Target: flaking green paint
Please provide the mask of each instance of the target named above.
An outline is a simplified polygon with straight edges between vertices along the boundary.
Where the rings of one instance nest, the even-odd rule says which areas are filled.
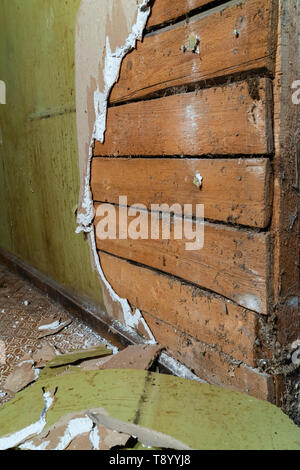
[[[75,23],[80,0],[1,0],[0,13],[0,80],[5,81],[7,89],[7,105],[0,105],[0,246],[11,252],[78,295],[97,304],[104,311],[101,289],[97,275],[91,267],[89,246],[83,235],[75,235],[76,223],[75,211],[78,199],[79,179],[75,101],[75,69],[74,65],[75,51]]]

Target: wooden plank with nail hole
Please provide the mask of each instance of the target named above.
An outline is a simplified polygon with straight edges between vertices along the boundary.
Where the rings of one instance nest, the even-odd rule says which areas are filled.
[[[259,327],[259,320],[258,315],[219,296],[208,293],[197,287],[184,283],[173,277],[131,263],[103,252],[99,252],[101,266],[108,282],[119,296],[127,299],[132,308],[138,308],[142,313],[146,312],[154,318],[169,324],[176,329],[189,335],[196,339],[216,348],[221,352],[225,353],[255,368],[257,358],[256,343]]]
[[[273,148],[272,117],[272,85],[269,79],[264,78],[259,80],[245,81],[184,94],[172,95],[162,98],[127,104],[108,108],[107,123],[104,143],[95,142],[94,156],[154,156],[177,155],[198,156],[203,155],[264,154],[272,152]]]
[[[184,204],[193,204],[193,216],[196,204],[205,204],[205,219],[218,220],[262,228],[268,226],[272,204],[272,188],[271,167],[269,159],[182,159],[138,158],[132,159],[116,158],[94,158],[92,162],[91,185],[94,201],[118,204],[120,195],[126,195],[130,206],[138,203],[143,204],[150,210],[152,204],[166,204],[171,206],[178,203],[182,208]],[[201,188],[195,179],[198,174],[203,178]],[[171,210],[177,214],[176,207]]]
[[[202,241],[201,226],[193,222],[183,227],[181,218],[171,218],[170,236],[165,232],[166,239],[162,239],[162,219],[159,220],[159,231],[156,239],[152,232],[150,213],[144,211],[137,211],[137,216],[128,217],[127,208],[115,207],[115,221],[113,215],[109,224],[115,223],[116,229],[116,236],[112,232],[113,239],[103,239],[103,231],[99,222],[104,226],[107,221],[107,215],[104,211],[102,218],[100,206],[95,203],[96,215],[95,220],[97,248],[122,258],[168,273],[199,286],[222,295],[251,310],[261,313],[268,313],[269,259],[270,251],[268,234],[233,228],[223,225],[204,223],[204,244],[201,250],[201,243],[193,246],[186,244],[196,240],[196,232],[192,233],[187,230],[198,230],[197,237]],[[139,215],[141,225],[137,227],[138,232],[141,226],[148,227],[145,234],[146,239],[133,239],[134,223],[136,223]],[[130,229],[123,231],[123,237],[128,239],[120,239],[119,235],[122,231],[119,221],[121,211],[125,212],[123,220]],[[182,230],[182,239],[174,239],[180,237],[180,226]]]
[[[143,41],[138,43],[136,49],[126,56],[122,63],[119,79],[112,91],[110,98],[110,103],[141,99],[147,95],[161,91],[170,87],[175,87],[252,70],[263,69],[273,73],[274,65],[274,8],[272,0],[250,0],[244,3],[224,5],[218,9],[195,18],[187,24],[182,24],[154,35],[146,36]]]

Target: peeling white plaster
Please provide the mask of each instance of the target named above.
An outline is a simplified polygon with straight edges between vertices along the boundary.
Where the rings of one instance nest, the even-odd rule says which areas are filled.
[[[17,367],[21,367],[25,364],[30,363],[28,364],[34,365],[34,361],[32,360],[26,360],[24,361],[23,361],[16,366]]]
[[[53,330],[57,329],[60,325],[60,321],[58,320],[56,320],[56,321],[50,324],[41,326],[38,328],[40,331],[47,330]]]
[[[61,451],[66,449],[76,437],[82,434],[89,433],[93,430],[94,424],[91,419],[87,417],[81,418],[76,418],[70,421],[66,429],[57,446],[53,450],[57,451]],[[37,446],[31,441],[29,441],[19,446],[20,449],[25,450],[37,451],[44,450],[48,450],[48,446],[52,441],[47,441],[42,443]]]
[[[252,310],[258,313],[262,313],[262,304],[261,299],[256,296],[252,294],[246,294],[244,295],[239,296],[236,298],[236,302],[242,306],[250,310]]]
[[[100,450],[100,438],[98,430],[98,427],[94,425],[94,426],[90,433],[89,439],[93,447],[93,450]]]
[[[74,419],[69,422],[66,430],[63,437],[61,438],[59,443],[54,450],[59,451],[66,449],[75,438],[80,435],[85,433],[89,433],[93,430],[94,425],[93,421],[88,417],[83,417],[85,418],[80,418]]]
[[[194,374],[185,366],[173,358],[169,356],[165,353],[162,353],[159,359],[159,363],[164,366],[168,368],[174,375],[185,379],[192,380],[202,383],[208,383],[198,377]]]
[[[96,243],[94,231],[90,232],[91,247],[94,254],[97,270],[103,282],[107,289],[112,300],[120,303],[123,311],[125,324],[130,331],[135,329],[134,328],[141,322],[145,328],[148,333],[149,337],[148,344],[156,344],[156,341],[153,335],[141,313],[137,308],[133,316],[132,311],[127,299],[123,299],[116,294],[107,280],[103,272],[100,262],[96,246]]]
[[[113,289],[105,277],[100,263],[96,245],[95,236],[93,227],[94,213],[94,209],[90,186],[91,174],[91,163],[93,156],[94,141],[104,142],[107,118],[107,104],[110,92],[119,77],[120,68],[123,60],[127,53],[131,51],[136,46],[136,42],[142,39],[144,29],[151,11],[149,4],[150,0],[143,0],[138,6],[136,23],[134,25],[123,46],[118,48],[113,52],[111,49],[109,37],[106,37],[106,54],[103,74],[104,78],[104,88],[101,92],[98,87],[94,94],[94,109],[96,118],[89,148],[89,153],[85,179],[85,185],[83,199],[81,206],[83,210],[78,213],[77,220],[78,226],[76,230],[78,234],[82,232],[88,233],[90,237],[91,246],[94,257],[97,270],[110,295],[111,299],[121,305],[123,312],[125,324],[130,331],[142,323],[149,336],[149,344],[156,344],[155,339],[138,308],[133,315],[127,300],[119,297]]]
[[[48,446],[50,443],[50,441],[46,441],[37,446],[32,443],[34,442],[31,441],[29,441],[25,443],[20,445],[19,448],[19,449],[23,450],[36,451],[43,451],[47,450]]]
[[[86,174],[86,178],[84,196],[82,206],[86,212],[85,214],[79,213],[77,219],[78,227],[75,233],[85,232],[90,233],[93,228],[94,211],[90,188],[91,170],[91,164],[94,142],[96,140],[103,143],[106,129],[107,111],[107,104],[109,95],[112,88],[119,78],[119,73],[122,62],[125,56],[136,46],[136,42],[142,39],[143,32],[147,21],[151,11],[150,7],[146,8],[149,4],[149,0],[143,0],[138,7],[137,19],[124,45],[113,52],[111,50],[109,37],[106,37],[106,55],[103,76],[104,74],[104,90],[101,92],[98,87],[94,94],[94,106],[96,119],[89,149],[89,156]]]
[[[25,428],[11,435],[6,437],[0,438],[0,450],[5,450],[13,448],[17,446],[24,441],[29,437],[33,435],[40,434],[43,430],[46,425],[46,415],[49,409],[52,405],[54,400],[49,392],[43,394],[45,405],[40,418],[37,422],[32,424]]]
[[[35,373],[35,377],[34,380],[36,381],[38,378],[42,370],[43,369],[37,368],[34,369]]]

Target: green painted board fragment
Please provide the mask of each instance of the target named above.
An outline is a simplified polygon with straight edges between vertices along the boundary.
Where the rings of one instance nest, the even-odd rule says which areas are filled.
[[[27,408],[31,408],[34,397],[41,396],[41,387],[50,390],[57,387],[55,400],[47,415],[47,426],[51,426],[67,414],[101,407],[110,417],[164,433],[182,442],[193,449],[255,449],[260,450],[295,449],[300,450],[300,429],[278,408],[268,403],[249,396],[223,389],[166,375],[132,370],[105,370],[80,372],[47,379],[39,378],[35,384],[17,395],[14,401],[6,404],[0,410],[1,435],[6,434],[8,428],[14,431],[22,426],[29,425],[30,412],[27,417],[27,422],[22,416]],[[14,417],[14,422],[11,426],[11,422],[11,413]]]
[[[51,367],[45,367],[41,372],[39,378],[42,380],[47,380],[51,378],[61,376],[62,374],[78,372],[81,370],[78,366],[65,365],[65,366],[54,367],[50,368]]]
[[[59,367],[64,365],[73,364],[82,360],[93,358],[102,357],[107,356],[112,354],[112,350],[108,349],[105,345],[100,347],[98,347],[86,350],[78,351],[63,355],[57,357],[47,363],[47,367],[53,368],[55,367]]]
[[[282,411],[269,403],[241,394],[208,385],[185,380],[162,374],[154,374],[142,371],[109,370],[105,371],[93,371],[61,377],[44,385],[51,390],[56,383],[58,387],[55,403],[48,413],[48,425],[54,424],[64,413],[66,408],[71,412],[94,407],[102,407],[114,418],[136,424],[168,434],[195,449],[300,449],[300,431]]]
[[[45,407],[45,402],[41,387],[34,384],[34,386],[30,386],[21,392],[16,394],[14,398],[6,404],[0,406],[0,437],[9,435],[26,427],[38,421]]]
[[[164,449],[160,448],[144,446],[142,443],[138,442],[137,442],[134,447],[130,448],[126,448],[122,450],[135,451],[155,451],[153,450],[160,451]]]

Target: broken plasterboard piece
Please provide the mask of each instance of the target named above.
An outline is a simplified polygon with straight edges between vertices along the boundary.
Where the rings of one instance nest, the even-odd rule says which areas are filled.
[[[80,361],[90,358],[94,358],[108,356],[112,355],[112,351],[105,346],[97,347],[85,350],[77,351],[67,354],[57,356],[49,362],[47,364],[47,368],[53,368],[60,367],[65,365],[74,364]]]
[[[38,330],[40,331],[39,338],[39,339],[59,333],[62,330],[66,327],[70,325],[72,322],[71,320],[67,320],[63,322],[62,323],[60,317],[53,317],[51,318],[47,318],[41,321],[38,326]]]
[[[119,433],[103,427],[95,425],[91,419],[87,415],[87,411],[67,415],[62,418],[49,429],[37,436],[25,442],[18,447],[22,450],[31,450],[35,451],[42,450],[52,451],[73,450],[109,450],[113,447],[118,446],[125,446],[131,436],[123,433]]]
[[[110,369],[126,369],[145,370],[149,369],[160,352],[161,352],[162,348],[160,345],[136,345],[128,347],[117,355],[112,357],[111,359],[100,367],[101,370]]]
[[[162,353],[159,359],[159,363],[163,366],[167,367],[175,376],[183,378],[189,380],[191,380],[205,384],[206,383],[205,381],[201,379],[193,373],[185,366],[170,356],[165,353]]]
[[[38,374],[34,366],[34,361],[31,359],[25,359],[19,364],[18,364],[7,378],[4,384],[4,391],[8,392],[10,396],[18,392],[22,390],[38,378]]]
[[[101,409],[95,409],[93,410],[89,410],[87,414],[92,419],[94,423],[107,428],[115,430],[122,433],[126,433],[136,437],[147,446],[156,447],[162,447],[177,450],[191,450],[189,446],[168,435],[131,423],[126,422],[104,415]]]
[[[79,436],[85,433],[90,433],[92,430],[94,425],[91,419],[84,413],[78,413],[73,415],[68,415],[64,417],[53,426],[40,436],[38,436],[33,439],[27,441],[23,444],[19,446],[20,449],[25,450],[54,450],[58,451],[65,450],[77,436]]]
[[[300,449],[300,429],[277,407],[267,402],[236,392],[167,375],[135,370],[106,370],[102,371],[85,371],[59,377],[48,378],[43,381],[40,377],[37,382],[18,394],[15,399],[0,407],[0,448],[4,449],[16,446],[33,438],[31,424],[37,422],[40,418],[43,407],[41,390],[52,392],[56,389],[55,399],[47,414],[47,426],[37,427],[37,434],[43,433],[41,437],[47,437],[49,429],[69,413],[76,414],[84,412],[92,421],[113,431],[123,432],[129,435],[140,436],[143,444],[177,449],[228,450],[238,449],[251,450]],[[98,443],[97,434],[94,430],[93,440]],[[20,430],[17,437],[15,429]]]
[[[32,358],[34,362],[36,367],[40,368],[45,366],[47,362],[48,362],[55,358],[58,354],[58,353],[54,346],[53,346],[49,344],[46,344],[40,348],[37,348],[32,354]]]
[[[105,358],[96,359],[92,359],[85,361],[79,365],[80,369],[85,370],[123,369],[148,370],[151,366],[163,348],[159,345],[151,345],[144,344],[138,345],[129,346],[125,349],[116,355]]]
[[[33,436],[41,433],[46,425],[46,416],[48,411],[52,405],[54,401],[55,390],[51,390],[53,391],[43,392],[44,405],[39,420],[29,425],[24,428],[12,433],[12,434],[4,436],[0,438],[0,450],[5,450],[14,448]],[[31,406],[32,409],[33,402]]]

